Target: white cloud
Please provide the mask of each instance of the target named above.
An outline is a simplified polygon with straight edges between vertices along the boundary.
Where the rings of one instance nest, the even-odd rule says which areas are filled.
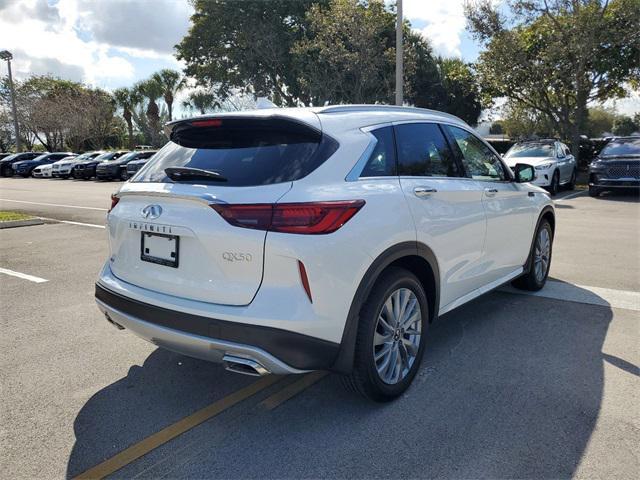
[[[414,23],[426,23],[425,27],[414,29],[430,40],[435,53],[445,56],[461,57],[461,36],[465,30],[466,22],[463,9],[464,0],[403,0],[403,16]]]
[[[96,85],[115,82],[130,83],[136,79],[136,65],[138,59],[179,66],[172,54],[173,47],[187,30],[191,6],[185,1],[162,0],[126,2],[121,0],[96,1],[80,0],[60,0],[54,4],[49,4],[48,0],[0,1],[0,31],[2,35],[2,48],[14,52],[14,70],[16,78],[23,78],[32,74],[51,74]]]

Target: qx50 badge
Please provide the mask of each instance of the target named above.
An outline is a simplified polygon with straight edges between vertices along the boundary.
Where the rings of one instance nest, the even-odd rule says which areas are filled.
[[[252,256],[250,253],[232,252],[222,252],[222,258],[229,262],[252,262]]]
[[[141,211],[141,216],[146,219],[155,219],[159,217],[162,213],[162,209],[160,205],[159,205],[151,204],[153,205],[148,205],[144,207]]]

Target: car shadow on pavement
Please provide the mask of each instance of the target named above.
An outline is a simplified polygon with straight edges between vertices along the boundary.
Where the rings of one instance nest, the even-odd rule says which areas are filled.
[[[171,446],[153,453],[163,458],[158,472],[152,469],[159,459],[149,459],[147,476],[238,478],[381,478],[569,478],[575,473],[596,424],[603,395],[603,360],[612,361],[601,351],[613,313],[605,302],[600,306],[495,291],[446,315],[430,328],[425,359],[412,387],[397,401],[387,404],[372,404],[342,389],[334,375],[272,411],[258,410],[236,422],[206,422]],[[74,476],[182,417],[252,381],[225,373],[220,367],[156,349],[140,367],[133,366],[126,377],[99,391],[85,404],[74,422],[76,441],[68,463],[68,476]],[[251,452],[250,458],[238,457],[239,452]],[[123,472],[124,476],[135,474],[135,469]],[[186,441],[190,448],[179,448]]]
[[[74,423],[75,443],[67,465],[67,478],[77,475],[163,428],[233,392],[253,382],[255,378],[229,373],[220,365],[188,357],[158,348],[147,357],[142,365],[132,365],[126,376],[100,390],[90,398],[77,415]]]
[[[597,198],[598,200],[611,201],[631,203],[640,203],[640,193],[636,192],[618,191],[607,191],[600,194]]]

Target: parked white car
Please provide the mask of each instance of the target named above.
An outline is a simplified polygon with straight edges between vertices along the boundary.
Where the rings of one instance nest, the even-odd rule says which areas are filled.
[[[536,141],[520,142],[511,147],[504,157],[506,164],[513,168],[518,163],[532,165],[536,171],[536,178],[533,183],[548,189],[552,195],[556,195],[562,185],[569,189],[574,190],[577,172],[577,164],[567,145],[556,140],[534,140]]]
[[[32,176],[36,178],[51,178],[52,176],[52,164],[46,164],[36,167],[32,172]]]
[[[89,160],[104,152],[87,152],[83,154],[70,156],[63,159],[54,163],[53,162],[52,176],[62,178],[70,178],[72,174],[74,168],[78,163]]]
[[[415,108],[356,105],[303,109],[276,109],[199,117],[172,122],[166,127],[170,142],[114,196],[108,218],[110,253],[96,285],[96,302],[108,321],[164,348],[203,359],[223,362],[229,370],[252,375],[301,373],[319,369],[342,373],[355,390],[379,402],[395,398],[408,387],[419,368],[431,323],[440,316],[509,281],[524,289],[537,290],[544,286],[549,270],[555,221],[553,205],[546,191],[528,182],[534,178],[533,166],[517,165],[510,171],[499,155],[464,122],[448,114]]]

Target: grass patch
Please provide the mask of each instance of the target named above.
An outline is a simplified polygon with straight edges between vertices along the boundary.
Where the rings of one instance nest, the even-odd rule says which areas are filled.
[[[23,220],[29,220],[35,217],[29,215],[16,212],[4,211],[0,211],[0,222],[14,221]]]

